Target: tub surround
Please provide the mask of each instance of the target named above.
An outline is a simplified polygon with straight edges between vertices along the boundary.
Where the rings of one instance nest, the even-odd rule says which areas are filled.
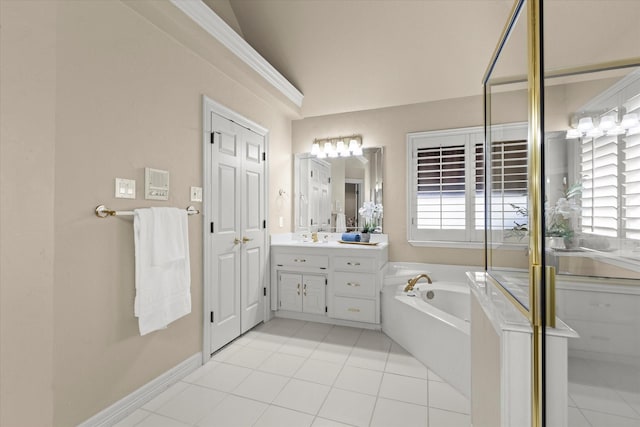
[[[469,289],[465,279],[465,271],[478,267],[390,262],[385,269],[384,284],[382,295],[382,330],[430,369],[450,384],[466,397],[470,396],[470,352],[468,312]],[[425,273],[431,277],[433,283],[419,282],[415,287],[411,297],[403,290],[409,279]],[[422,299],[430,290],[434,296],[433,301],[442,298],[443,302],[451,297],[451,306],[431,304],[428,299]]]
[[[531,328],[528,321],[487,278],[486,273],[468,273],[468,280],[471,291],[471,383],[472,425],[510,426],[531,424]],[[556,319],[556,328],[546,328],[546,357],[548,361],[546,377],[546,399],[547,425],[565,426],[568,422],[568,339],[578,337],[577,333],[559,319]]]
[[[291,233],[275,234],[271,236],[271,308],[277,317],[285,317],[311,321],[377,329],[380,329],[380,292],[382,281],[382,272],[388,258],[388,237],[382,234],[372,235],[371,245],[344,244],[339,242],[342,233],[327,233],[319,232],[317,242],[312,242],[310,233]]]

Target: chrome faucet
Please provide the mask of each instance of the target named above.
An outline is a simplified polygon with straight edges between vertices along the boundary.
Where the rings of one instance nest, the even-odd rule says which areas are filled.
[[[429,284],[432,284],[432,280],[428,275],[423,273],[413,278],[408,280],[407,284],[404,289],[404,293],[413,290],[414,287],[419,280],[423,278],[426,278]]]

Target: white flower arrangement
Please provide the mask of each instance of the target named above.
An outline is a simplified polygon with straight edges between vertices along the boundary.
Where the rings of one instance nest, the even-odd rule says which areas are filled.
[[[378,226],[378,220],[383,217],[383,208],[382,204],[376,204],[370,201],[366,201],[363,205],[359,210],[359,214],[363,217],[365,222],[362,228],[362,233],[370,233],[375,232]]]

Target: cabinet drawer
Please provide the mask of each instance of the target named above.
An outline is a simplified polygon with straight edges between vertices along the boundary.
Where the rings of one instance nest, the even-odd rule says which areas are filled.
[[[296,254],[274,254],[274,262],[277,266],[298,267],[306,267],[327,269],[329,263],[328,256],[322,255]]]
[[[344,271],[373,272],[375,269],[375,258],[359,257],[334,257],[334,268],[338,270]]]
[[[341,297],[333,297],[333,317],[341,319],[371,323],[375,323],[376,319],[375,312],[376,308],[376,304],[375,300],[359,299],[355,298]]]
[[[557,302],[558,316],[562,318],[582,320],[629,324],[640,322],[640,312],[638,308],[640,304],[640,296],[634,295],[587,291],[565,290],[558,289],[556,298]]]
[[[334,272],[333,292],[337,294],[357,296],[368,297],[375,297],[376,287],[376,275],[374,274],[360,273]]]

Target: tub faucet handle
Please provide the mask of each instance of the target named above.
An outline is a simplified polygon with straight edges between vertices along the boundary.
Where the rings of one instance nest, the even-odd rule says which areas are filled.
[[[423,273],[413,278],[408,280],[407,284],[404,289],[404,292],[407,292],[412,291],[418,281],[423,278],[427,279],[427,281],[430,285],[432,283],[432,279],[426,274]]]

